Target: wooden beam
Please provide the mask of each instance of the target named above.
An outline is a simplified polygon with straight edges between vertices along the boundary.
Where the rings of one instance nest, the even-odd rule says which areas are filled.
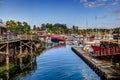
[[[0,47],[0,50],[6,46],[6,44],[4,44],[4,45]]]
[[[29,47],[30,47],[32,46],[27,45],[31,43],[31,41],[26,43],[22,42],[24,44],[20,46],[25,46],[25,45]]]

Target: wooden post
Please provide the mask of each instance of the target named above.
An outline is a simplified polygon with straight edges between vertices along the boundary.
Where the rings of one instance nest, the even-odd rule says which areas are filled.
[[[17,51],[16,45],[15,48],[15,55]]]
[[[22,57],[19,58],[20,62],[20,69],[23,70],[22,63]]]
[[[32,34],[30,35],[31,43],[31,48],[30,46],[31,50],[31,55],[33,52],[33,47],[32,49],[33,45]]]
[[[14,53],[15,56],[16,54],[16,47],[15,43],[13,43]]]
[[[0,42],[2,42],[2,35],[0,35]]]
[[[25,35],[25,39],[27,40],[27,32]]]
[[[36,52],[36,48],[35,46],[35,50]]]
[[[9,43],[6,43],[6,63],[8,66],[9,62]]]
[[[20,54],[22,54],[22,41],[20,39]]]
[[[32,46],[33,42],[32,44],[32,39],[31,41],[31,47],[30,45],[31,51],[31,55],[33,53]]]
[[[32,33],[30,36],[31,41],[33,38],[32,37]]]
[[[9,75],[9,64],[6,64],[6,71],[7,69],[6,76],[6,80],[9,80],[10,76]]]
[[[34,51],[36,51],[36,45],[34,41]]]

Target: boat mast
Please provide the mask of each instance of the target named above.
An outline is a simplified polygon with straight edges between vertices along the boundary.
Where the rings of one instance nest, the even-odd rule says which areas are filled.
[[[95,35],[96,33],[96,37],[98,37],[98,30],[97,32],[98,23],[97,19],[98,19],[96,15],[95,20],[96,31],[95,29],[96,32]]]
[[[87,34],[88,22],[87,17],[86,20],[86,36]]]

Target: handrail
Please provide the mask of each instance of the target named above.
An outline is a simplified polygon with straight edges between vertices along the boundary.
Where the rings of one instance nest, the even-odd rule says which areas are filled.
[[[24,35],[16,35],[18,36],[11,35],[3,36],[5,35],[0,35],[0,42],[12,41],[21,40],[33,40],[37,37],[34,35],[26,35],[22,34]]]

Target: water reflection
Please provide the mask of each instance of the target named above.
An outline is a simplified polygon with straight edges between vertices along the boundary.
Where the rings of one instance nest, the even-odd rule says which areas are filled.
[[[35,57],[33,55],[29,55],[19,58],[14,61],[15,62],[4,66],[6,66],[6,71],[4,75],[1,75],[0,73],[1,79],[6,80],[100,80],[100,77],[95,74],[89,67],[89,66],[86,65],[83,60],[78,57],[71,49],[69,46],[63,46],[65,47],[60,46],[58,47],[46,50],[44,53],[39,56]]]
[[[69,46],[65,46],[67,47],[63,47],[50,49],[44,52],[45,53],[41,55],[36,58],[37,66],[36,64],[37,68],[31,71],[29,71],[29,73],[24,72],[24,73],[18,75],[12,80],[100,80],[100,77],[95,74],[89,67],[89,66],[86,65],[83,60],[82,60],[73,52]]]
[[[15,59],[12,63],[7,64],[7,63],[1,67],[0,68],[0,80],[13,80],[17,80],[17,77],[14,77],[14,79],[12,79],[12,77],[17,75],[19,73],[20,74],[19,77],[24,76],[22,75],[27,76],[25,75],[32,73],[30,72],[34,72],[37,68],[36,57],[35,57],[32,55],[26,55],[26,56]]]

